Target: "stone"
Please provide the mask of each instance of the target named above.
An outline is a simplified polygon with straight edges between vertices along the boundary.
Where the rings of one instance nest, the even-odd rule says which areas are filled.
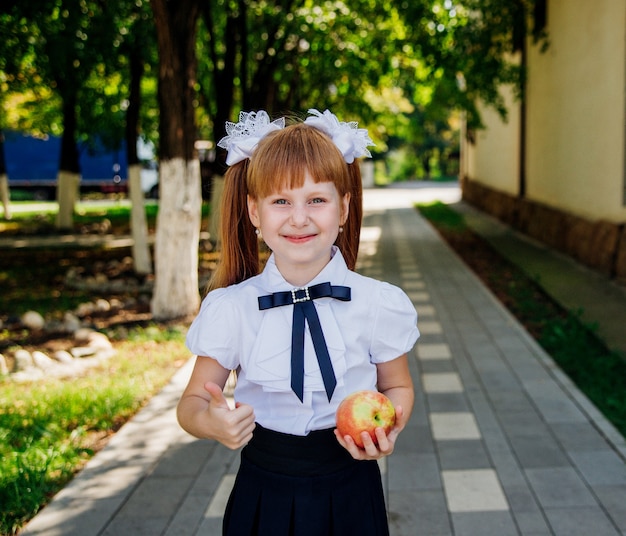
[[[73,333],[80,329],[82,326],[80,319],[77,316],[70,312],[66,312],[64,315],[64,320],[63,324],[65,332]]]
[[[99,273],[94,276],[95,285],[96,284],[100,286],[104,286],[108,284],[108,277],[103,273]]]
[[[42,379],[44,378],[44,371],[38,368],[34,367],[30,367],[29,369],[25,370],[18,371],[11,375],[12,381],[18,382],[30,382]]]
[[[75,313],[78,317],[83,317],[91,315],[94,311],[95,309],[95,305],[91,302],[84,302],[86,303],[82,303],[76,308]]]
[[[15,351],[14,354],[15,363],[14,368],[15,371],[22,371],[27,370],[33,367],[34,363],[31,354],[27,350],[20,348]]]
[[[31,330],[41,330],[45,325],[45,321],[42,315],[35,311],[28,311],[22,315],[20,319],[21,323],[27,328]]]
[[[97,299],[95,303],[95,307],[96,311],[101,312],[106,312],[110,311],[111,307],[109,302],[107,300],[100,298],[101,299]]]
[[[75,347],[70,350],[71,355],[75,358],[83,358],[87,357],[92,356],[96,353],[96,349],[92,347],[86,346],[80,347]]]
[[[71,364],[75,361],[74,360],[72,356],[68,351],[63,350],[59,350],[55,352],[54,352],[52,356],[52,358],[59,362],[59,363],[66,364]]]
[[[123,308],[123,302],[119,299],[114,297],[109,300],[110,305],[111,309],[115,309],[116,310]]]
[[[81,328],[74,333],[74,340],[78,343],[87,343],[91,334],[95,331],[94,330],[89,328]]]
[[[55,362],[48,356],[44,353],[36,350],[37,351],[33,351],[31,355],[34,365],[38,368],[45,371],[55,366]]]
[[[103,349],[109,349],[113,347],[109,339],[105,334],[95,331],[90,333],[86,341],[88,346],[92,348]]]

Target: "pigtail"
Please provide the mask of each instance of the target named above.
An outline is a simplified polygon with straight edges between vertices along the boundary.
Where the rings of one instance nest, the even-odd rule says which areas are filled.
[[[355,161],[347,165],[350,181],[350,199],[348,219],[343,227],[343,232],[339,234],[336,243],[343,255],[347,265],[350,270],[354,270],[356,265],[359,245],[363,211],[362,195],[362,181],[360,171],[359,162]]]
[[[224,178],[224,189],[221,201],[220,225],[219,230],[221,257],[208,285],[207,291],[228,286],[240,282],[259,273],[259,266],[258,244],[254,228],[248,216],[246,178],[249,161],[246,159],[228,168]]]

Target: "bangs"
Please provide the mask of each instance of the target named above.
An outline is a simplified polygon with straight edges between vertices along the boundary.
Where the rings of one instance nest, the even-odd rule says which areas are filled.
[[[295,189],[303,186],[307,170],[314,182],[333,182],[341,197],[350,191],[350,180],[347,166],[340,152],[330,137],[311,126],[299,123],[271,133],[261,140],[249,162],[247,178],[248,194],[254,199],[263,198],[285,189]]]

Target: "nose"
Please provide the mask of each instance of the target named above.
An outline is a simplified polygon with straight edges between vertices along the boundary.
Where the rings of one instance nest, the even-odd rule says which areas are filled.
[[[299,227],[303,226],[307,224],[309,220],[309,215],[306,207],[294,206],[291,212],[290,217],[291,224],[294,226]]]

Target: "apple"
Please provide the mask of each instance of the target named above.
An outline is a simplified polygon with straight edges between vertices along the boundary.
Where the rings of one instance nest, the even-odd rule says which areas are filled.
[[[374,443],[378,444],[374,429],[382,427],[387,435],[394,425],[396,420],[395,409],[390,399],[380,392],[369,390],[360,390],[349,395],[339,404],[336,414],[337,429],[341,437],[350,436],[359,448],[364,448],[361,432],[368,432]]]

